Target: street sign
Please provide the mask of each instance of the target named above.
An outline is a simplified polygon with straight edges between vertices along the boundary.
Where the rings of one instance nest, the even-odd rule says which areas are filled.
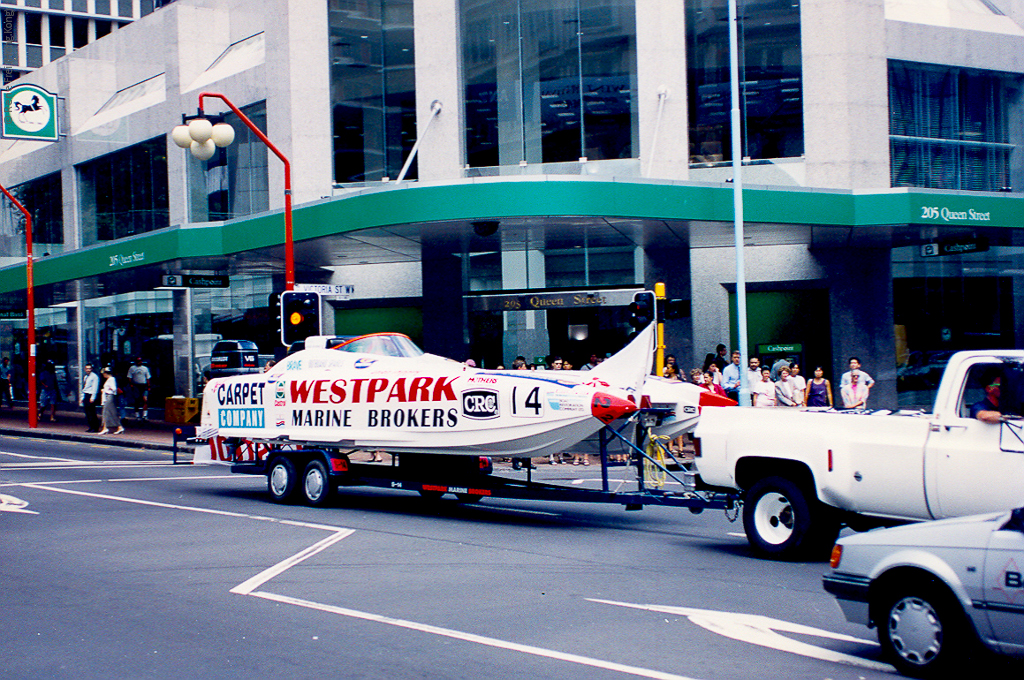
[[[299,292],[319,293],[322,297],[346,300],[350,299],[354,292],[354,285],[334,284],[311,284],[295,283],[293,290]]]
[[[229,288],[229,276],[225,275],[202,275],[182,274],[180,275],[164,275],[162,278],[162,285],[169,287],[204,288]]]
[[[59,137],[57,121],[57,95],[49,92],[37,86],[25,84],[2,91],[3,116],[2,121],[2,134],[3,138],[56,142]]]
[[[27,310],[23,309],[16,309],[14,310],[0,310],[0,320],[22,320],[27,318]]]

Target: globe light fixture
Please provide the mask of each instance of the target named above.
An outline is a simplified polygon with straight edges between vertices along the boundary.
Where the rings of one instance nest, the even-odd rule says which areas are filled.
[[[289,161],[254,123],[223,94],[211,92],[200,92],[199,97],[199,107],[197,116],[183,116],[183,123],[173,128],[170,134],[175,145],[183,149],[189,149],[193,156],[200,160],[205,161],[213,157],[218,147],[223,148],[232,144],[235,139],[235,132],[231,125],[225,123],[219,115],[212,116],[213,121],[204,113],[203,104],[205,98],[213,98],[221,100],[256,137],[275,155],[281,160],[284,166],[285,276],[285,290],[293,290],[295,282],[294,253],[292,226],[291,166]]]

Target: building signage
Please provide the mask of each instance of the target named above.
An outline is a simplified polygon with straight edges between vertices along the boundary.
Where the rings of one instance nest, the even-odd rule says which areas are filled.
[[[583,308],[627,305],[632,302],[634,293],[639,289],[624,290],[590,291],[548,293],[474,296],[467,298],[468,307],[474,311],[521,311],[557,309]]]
[[[141,252],[135,252],[123,254],[110,255],[109,267],[118,267],[145,262],[145,251]]]
[[[3,118],[2,123],[2,134],[4,138],[54,142],[58,140],[57,109],[57,96],[37,86],[25,84],[2,91]]]
[[[935,220],[945,222],[986,222],[991,221],[991,211],[981,211],[970,208],[966,210],[954,210],[947,206],[920,206],[921,213],[919,217],[923,220]]]
[[[27,310],[21,309],[16,309],[14,310],[0,310],[0,320],[18,320],[27,319]]]
[[[169,287],[204,288],[229,288],[229,279],[228,275],[203,275],[181,274],[179,275],[164,275],[162,278],[162,285]]]
[[[987,239],[983,238],[970,239],[948,240],[921,245],[921,257],[932,257],[946,255],[956,255],[988,251],[989,247]]]
[[[350,299],[354,293],[354,285],[334,284],[308,284],[294,283],[294,290],[298,292],[307,292],[318,293],[323,297],[345,300]]]
[[[757,350],[759,354],[766,353],[774,354],[781,353],[798,353],[802,352],[802,343],[791,343],[789,344],[763,344],[757,345]]]

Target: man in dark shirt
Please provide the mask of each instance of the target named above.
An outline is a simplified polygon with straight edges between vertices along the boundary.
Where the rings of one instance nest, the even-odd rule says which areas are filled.
[[[999,402],[1001,394],[1001,376],[995,375],[984,381],[985,385],[984,388],[986,395],[984,399],[971,406],[971,417],[989,423],[998,423],[1002,421],[1003,417],[999,407]]]

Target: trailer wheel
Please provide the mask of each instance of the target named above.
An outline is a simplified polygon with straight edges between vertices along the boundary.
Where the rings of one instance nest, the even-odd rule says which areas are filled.
[[[274,502],[281,503],[293,502],[297,490],[296,485],[297,474],[295,464],[289,457],[279,456],[271,462],[268,474],[268,490]]]
[[[311,506],[317,507],[327,505],[334,496],[334,486],[330,479],[326,466],[322,460],[314,459],[308,463],[304,471],[301,490],[304,501]]]
[[[800,486],[786,478],[774,476],[759,480],[749,489],[744,498],[743,519],[744,527],[749,543],[758,554],[775,559],[796,559],[820,548],[827,542],[830,546],[838,532],[839,525],[823,505],[814,498],[808,498]]]

